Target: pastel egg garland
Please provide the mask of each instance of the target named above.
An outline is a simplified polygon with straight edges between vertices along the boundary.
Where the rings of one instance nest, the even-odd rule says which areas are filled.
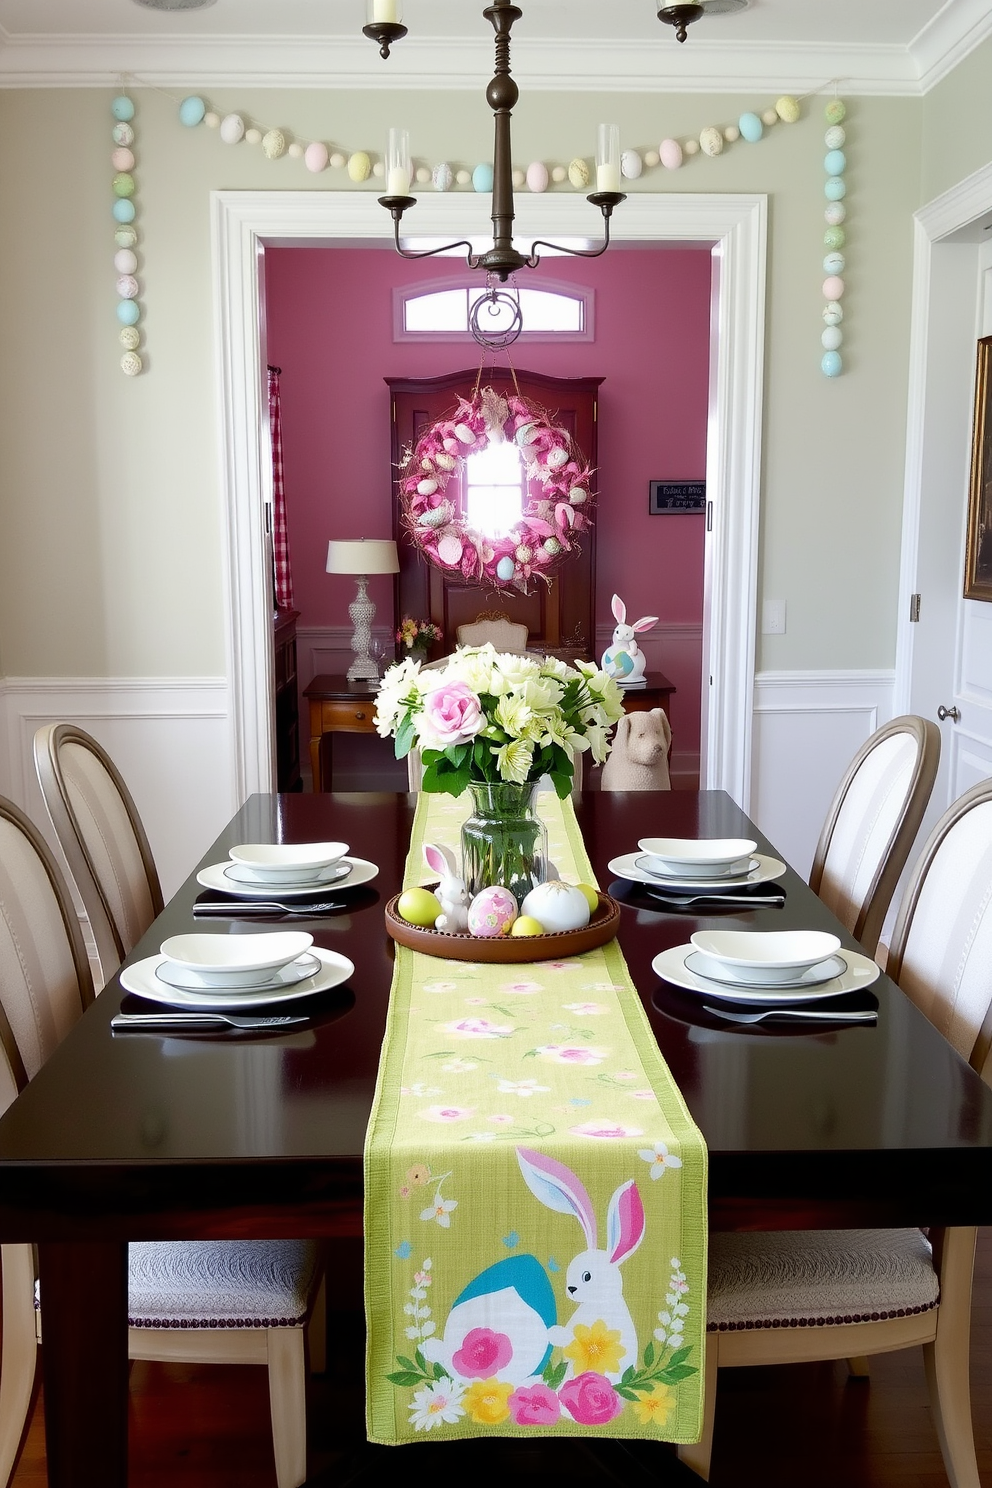
[[[841,324],[844,312],[841,301],[845,291],[845,280],[841,277],[846,268],[846,257],[842,251],[846,242],[846,231],[843,225],[846,218],[846,207],[843,200],[847,192],[845,176],[848,161],[844,148],[847,138],[843,123],[846,116],[846,105],[838,98],[833,98],[824,108],[828,127],[824,136],[827,152],[823,164],[825,174],[824,191],[827,202],[824,215],[827,226],[823,236],[823,245],[826,251],[822,264],[825,276],[822,287],[825,303],[822,316],[824,325],[821,335],[821,373],[832,380],[843,372],[843,360],[839,350],[844,340]]]
[[[400,502],[404,524],[421,553],[434,565],[469,580],[492,583],[496,588],[511,587],[526,595],[532,578],[547,580],[562,559],[579,547],[579,535],[590,528],[594,500],[589,484],[592,472],[566,430],[552,424],[542,410],[517,394],[503,398],[488,386],[470,400],[460,399],[454,413],[434,424],[422,437],[403,463],[399,484]],[[445,493],[449,480],[457,481],[466,457],[489,447],[491,430],[517,445],[528,471],[528,497],[519,520],[505,537],[491,539],[468,526]]]
[[[137,298],[140,292],[139,280],[134,276],[139,262],[134,250],[138,240],[137,230],[131,225],[137,215],[133,199],[137,186],[133,173],[135,158],[132,148],[136,136],[132,123],[135,112],[133,101],[123,93],[113,99],[110,110],[115,121],[112,131],[113,148],[110,159],[113,174],[111,184],[113,195],[112,214],[115,222],[113,266],[116,276],[115,285],[118,298],[116,313],[120,328],[119,339],[123,352],[120,361],[121,370],[127,377],[135,377],[143,370],[143,362],[137,350],[140,343],[140,333],[137,327],[141,312]]]

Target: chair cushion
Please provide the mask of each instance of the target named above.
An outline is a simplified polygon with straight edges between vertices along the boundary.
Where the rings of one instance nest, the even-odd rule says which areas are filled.
[[[133,1242],[129,1245],[129,1272],[128,1323],[131,1328],[201,1329],[303,1326],[318,1277],[320,1249],[315,1241],[273,1240],[269,1241]]]
[[[940,1292],[929,1243],[918,1229],[897,1230],[853,1230],[715,1234],[710,1237],[708,1292],[708,1327],[710,1331],[814,1326],[871,1321],[923,1312],[937,1305]]]

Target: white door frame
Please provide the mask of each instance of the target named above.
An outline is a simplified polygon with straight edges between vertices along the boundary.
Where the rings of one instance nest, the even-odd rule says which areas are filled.
[[[701,784],[727,790],[746,810],[750,790],[764,344],[767,200],[763,195],[697,195],[632,193],[614,219],[613,238],[628,242],[710,245],[715,265],[706,477],[713,524],[707,538],[704,591]],[[211,202],[216,348],[220,399],[221,475],[227,531],[228,668],[237,799],[274,788],[271,578],[268,561],[267,508],[271,500],[271,463],[267,443],[263,271],[265,246],[313,246],[320,242],[382,246],[392,238],[391,220],[369,191],[315,192],[212,192]],[[539,235],[581,241],[590,230],[590,207],[583,197],[557,195],[521,197],[515,202],[520,242]],[[416,209],[418,235],[445,240],[485,229],[484,199],[457,193],[422,195]]]

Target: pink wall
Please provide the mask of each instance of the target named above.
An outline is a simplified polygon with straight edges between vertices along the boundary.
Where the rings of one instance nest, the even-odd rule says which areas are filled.
[[[595,290],[595,341],[560,344],[518,342],[509,354],[516,366],[557,376],[603,376],[599,413],[599,501],[597,515],[597,626],[611,627],[610,595],[619,592],[632,620],[650,612],[669,625],[699,626],[702,614],[703,517],[648,515],[648,481],[702,479],[705,474],[711,257],[706,249],[626,249],[615,246],[598,261],[551,257],[526,280],[538,288],[543,277]],[[475,343],[393,343],[392,288],[458,275],[460,262],[454,258],[407,263],[389,249],[281,248],[267,250],[265,258],[267,354],[282,370],[284,459],[293,575],[301,626],[341,625],[354,592],[353,581],[324,573],[328,537],[388,537],[392,530],[387,376],[430,376],[479,366]],[[672,721],[681,747],[699,749],[699,648],[670,653],[645,636],[649,663],[665,670],[678,687]],[[379,578],[371,587],[381,624],[392,612],[391,582]]]

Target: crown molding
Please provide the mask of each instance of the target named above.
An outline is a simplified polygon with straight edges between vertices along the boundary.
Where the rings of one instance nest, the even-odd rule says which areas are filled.
[[[910,48],[919,74],[921,93],[926,94],[943,79],[992,33],[992,9],[986,0],[957,0],[954,5],[946,6],[914,40]]]

